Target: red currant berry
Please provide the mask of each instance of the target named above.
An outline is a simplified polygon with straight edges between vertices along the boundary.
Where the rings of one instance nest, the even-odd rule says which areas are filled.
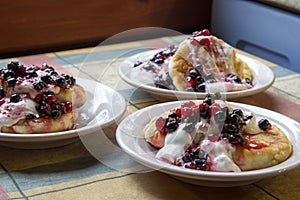
[[[181,109],[179,108],[177,108],[175,112],[178,117],[181,117]]]
[[[210,31],[207,29],[205,29],[201,31],[201,34],[204,36],[209,36],[210,35]]]
[[[50,102],[55,102],[57,100],[55,95],[48,95],[47,97],[47,101]]]
[[[210,40],[208,38],[204,38],[202,39],[198,42],[202,45],[207,45],[205,46],[210,47]]]
[[[67,101],[67,102],[64,103],[64,107],[66,112],[71,112],[72,110],[72,103]]]
[[[0,106],[4,104],[6,102],[4,101],[6,100],[2,99],[0,101]]]

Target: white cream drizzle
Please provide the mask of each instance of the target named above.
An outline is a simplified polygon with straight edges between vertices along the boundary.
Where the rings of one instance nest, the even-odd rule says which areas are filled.
[[[204,133],[204,137],[200,143],[199,147],[203,151],[208,155],[211,166],[211,170],[216,171],[240,172],[242,170],[233,162],[232,156],[235,150],[234,146],[228,142],[224,140],[215,141],[211,141],[209,138],[210,135],[217,135],[221,131],[218,127],[214,125],[213,116],[209,123],[203,119],[195,125],[195,134],[188,133],[183,129],[186,125],[186,123],[180,124],[178,128],[174,132],[166,134],[165,142],[165,146],[158,151],[156,155],[156,158],[167,161],[173,163],[177,156],[178,156],[184,152],[186,147],[194,142],[200,139],[196,136]],[[258,127],[255,115],[253,113],[244,111],[244,115],[252,115],[253,117],[247,121],[247,123],[243,131],[248,133],[255,134],[261,132],[261,129]],[[220,108],[227,106],[229,109],[233,109],[222,100],[215,100],[215,104],[219,104]]]
[[[25,119],[26,113],[32,113],[37,114],[37,112],[35,108],[35,103],[33,100],[26,98],[16,103],[12,103],[6,98],[2,98],[7,100],[6,101],[6,102],[0,106],[0,131],[3,126],[11,127],[9,126],[11,126],[18,122],[19,120],[24,119]]]
[[[173,132],[166,135],[165,142],[165,146],[158,151],[156,155],[156,158],[163,160],[169,160],[167,161],[172,162],[175,160],[176,156],[183,152],[186,145],[192,143],[192,139],[191,135],[182,129],[185,127],[186,123],[182,123],[184,124],[180,124],[178,128]]]

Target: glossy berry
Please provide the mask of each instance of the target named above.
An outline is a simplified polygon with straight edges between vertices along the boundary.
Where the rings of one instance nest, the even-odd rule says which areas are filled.
[[[262,119],[260,120],[259,120],[258,124],[259,128],[265,131],[271,127],[271,126],[270,122],[266,119]]]
[[[209,36],[210,35],[210,31],[207,29],[205,29],[201,31],[201,34],[205,36]]]
[[[50,74],[47,74],[41,77],[41,79],[42,81],[48,84],[52,83],[52,78]]]
[[[72,110],[72,103],[67,101],[67,102],[64,103],[64,107],[65,111],[64,109],[65,113],[67,112],[71,112]]]
[[[61,110],[52,110],[51,113],[52,120],[53,118],[54,120],[59,118],[61,115]]]
[[[12,94],[10,98],[10,102],[16,103],[20,101],[21,100],[21,96],[18,94]]]
[[[243,117],[243,113],[241,109],[235,109],[231,112],[234,114],[237,114],[238,116]]]
[[[55,81],[57,86],[59,86],[61,88],[65,88],[67,85],[66,79],[63,77],[59,77],[61,78],[56,79],[56,81]]]
[[[199,42],[200,45],[204,45],[209,48],[210,46],[210,40],[207,38],[202,38]]]
[[[169,133],[175,131],[178,127],[179,126],[178,122],[174,120],[175,121],[171,121],[167,122],[166,127],[166,132]]]
[[[7,87],[14,87],[16,85],[17,79],[15,78],[9,78],[7,81]]]
[[[35,70],[30,70],[26,72],[26,76],[27,75],[30,77],[37,77],[38,76]]]
[[[43,90],[46,86],[46,84],[44,82],[40,81],[36,82],[34,82],[33,85],[34,89],[38,91]]]
[[[15,73],[13,71],[9,70],[5,69],[7,70],[4,70],[2,71],[4,79],[7,80],[11,78],[14,78],[15,77]]]
[[[49,95],[46,97],[47,101],[48,102],[55,102],[57,100],[55,95]]]
[[[11,61],[11,62],[7,64],[7,69],[14,71],[17,71],[18,69],[18,65],[20,64],[16,61]]]
[[[203,101],[203,103],[205,103],[210,106],[212,105],[213,101],[211,96],[209,95],[207,95]]]
[[[199,113],[200,117],[206,118],[207,116],[208,118],[209,112],[209,105],[207,103],[203,103],[199,105]]]

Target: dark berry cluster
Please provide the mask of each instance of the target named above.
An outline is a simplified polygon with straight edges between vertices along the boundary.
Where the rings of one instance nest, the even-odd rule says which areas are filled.
[[[44,89],[45,87],[46,89],[47,84],[51,84],[59,86],[61,88],[67,88],[75,84],[76,80],[71,76],[64,74],[59,75],[54,69],[53,67],[46,65],[48,64],[43,64],[41,67],[32,65],[30,66],[26,66],[18,62],[14,61],[13,61],[9,63],[8,63],[6,68],[2,69],[1,70],[1,74],[0,78],[2,78],[6,84],[7,87],[13,87],[17,84],[21,84],[23,80],[27,80],[33,78],[34,82],[32,82],[33,86],[34,89],[39,91]],[[41,76],[40,79],[34,77],[38,77],[37,71],[39,70],[44,71],[44,75]]]
[[[228,82],[237,83],[241,84],[242,83],[246,83],[252,85],[253,85],[252,81],[248,78],[240,79],[237,75],[230,73],[225,76],[225,81]]]
[[[159,66],[165,62],[165,60],[169,58],[174,55],[177,49],[174,45],[172,45],[158,52],[148,61],[141,67],[145,70],[148,71],[152,71],[154,72],[157,68],[157,66]],[[168,72],[167,72],[164,74],[159,75],[154,78],[154,85],[158,88],[173,90],[175,89],[175,88],[170,77]],[[134,67],[140,66],[140,65],[144,63],[139,60],[135,62],[133,66]]]
[[[206,84],[216,82],[215,78],[214,77],[211,73],[208,73],[204,75],[202,66],[199,64],[195,66],[195,68],[188,70],[187,78],[186,79],[188,87],[187,87],[186,91],[195,92],[205,92],[206,90]]]
[[[28,113],[26,115],[26,119],[31,119],[41,117],[50,117],[53,119],[58,119],[62,114],[67,113],[72,111],[72,102],[60,102],[57,98],[55,94],[47,88],[48,84],[52,84],[64,89],[68,88],[76,83],[76,80],[71,76],[64,74],[59,74],[55,71],[53,67],[43,64],[41,67],[32,65],[31,66],[27,66],[15,61],[11,61],[13,62],[8,63],[6,68],[1,69],[0,80],[4,86],[0,88],[0,94],[1,106],[6,100],[2,98],[6,97],[6,89],[14,87],[21,84],[25,81],[32,84],[33,88],[38,92],[34,99],[35,103],[35,107],[38,114]],[[14,93],[9,98],[9,102],[16,103],[22,100],[22,98],[27,98],[25,97],[29,95],[25,93],[24,94]]]
[[[174,45],[172,45],[156,53],[150,60],[152,62],[157,63],[155,64],[160,64],[164,63],[165,60],[174,55],[177,49]]]
[[[251,116],[245,116],[242,111],[243,110],[237,109],[235,109],[230,112],[228,110],[226,106],[225,108],[219,111],[215,114],[214,118],[216,122],[223,126],[221,133],[221,137],[226,139],[232,144],[238,145],[242,145],[246,142],[245,138],[241,135],[241,131],[244,125],[245,126],[246,125],[246,121],[252,118],[252,114]]]
[[[164,63],[165,60],[174,55],[177,49],[174,45],[172,45],[156,53],[150,60],[147,64],[142,67],[147,70],[151,70],[153,67],[154,66],[153,63],[158,64],[158,65]],[[138,60],[134,63],[133,67],[136,67],[142,64],[142,62]]]
[[[199,170],[208,171],[210,167],[209,163],[207,161],[207,154],[203,151],[202,151],[198,145],[190,145],[181,156],[180,156],[175,160],[174,165],[181,166],[182,166],[186,168]]]
[[[54,93],[51,91],[50,91],[47,90],[42,93],[37,95],[34,100],[37,103],[36,108],[37,111],[39,116],[37,117],[42,117],[49,116],[53,119],[56,119],[60,117],[61,115],[62,114],[67,113],[72,111],[72,103],[70,102],[59,102],[56,97]],[[27,118],[31,118],[36,117],[36,116],[29,115]]]
[[[185,123],[185,127],[183,128],[186,132],[191,133],[193,132],[195,128],[195,124],[199,122],[201,117],[202,118],[209,119],[211,115],[211,106],[214,100],[211,95],[207,95],[202,104],[196,105],[193,101],[189,101],[182,104],[181,107],[169,113],[168,117],[164,118],[160,117],[156,122],[156,128],[159,132],[164,133],[170,133],[176,130],[181,122]]]

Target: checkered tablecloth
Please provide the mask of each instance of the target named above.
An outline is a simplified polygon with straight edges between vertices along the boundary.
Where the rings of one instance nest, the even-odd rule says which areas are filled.
[[[300,167],[295,169],[286,174],[263,180],[246,186],[223,188],[206,187],[188,184],[175,179],[169,175],[156,171],[137,173],[137,171],[119,168],[115,169],[96,159],[85,147],[79,139],[71,144],[56,148],[28,150],[0,146],[0,200],[9,199],[81,199],[190,199],[206,199],[263,199],[267,200],[278,199],[300,199]],[[96,48],[89,48],[6,59],[0,60],[0,66],[4,67],[10,60],[16,60],[28,65],[32,64],[39,65],[47,63],[60,71],[64,71],[80,77],[98,81],[115,89],[126,98],[127,108],[127,114],[159,102],[147,93],[136,89],[128,85],[119,78],[117,73],[118,65],[127,57],[149,48],[153,45],[157,47],[164,47],[169,44],[179,42],[180,38],[167,37],[151,40],[117,44],[101,45]],[[275,83],[266,91],[255,95],[234,100],[236,101],[262,107],[281,113],[300,122],[300,74],[294,72],[247,54],[249,56],[259,60],[271,68],[276,77]],[[114,134],[116,126],[112,126],[106,133],[113,142]]]

